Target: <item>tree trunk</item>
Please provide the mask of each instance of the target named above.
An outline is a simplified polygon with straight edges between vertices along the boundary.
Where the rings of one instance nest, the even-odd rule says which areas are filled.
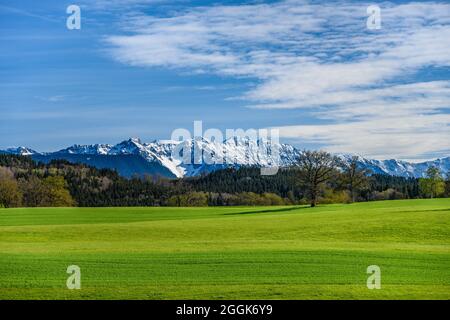
[[[315,207],[316,205],[317,197],[317,193],[316,188],[313,187],[311,190],[310,195],[311,193],[311,198],[310,205],[311,207]]]

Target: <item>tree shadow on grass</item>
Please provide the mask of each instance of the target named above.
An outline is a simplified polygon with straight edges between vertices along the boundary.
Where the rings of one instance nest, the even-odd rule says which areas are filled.
[[[269,213],[282,212],[286,212],[301,209],[309,208],[309,206],[297,206],[295,207],[284,208],[272,209],[259,210],[251,211],[236,212],[230,213],[225,213],[222,215],[239,215],[252,214]]]

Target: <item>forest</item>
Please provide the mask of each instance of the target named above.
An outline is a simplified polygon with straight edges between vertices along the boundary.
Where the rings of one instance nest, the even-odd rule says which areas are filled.
[[[55,160],[47,164],[37,163],[27,156],[0,155],[0,207],[68,207],[72,206],[89,207],[128,206],[219,206],[258,205],[283,205],[339,203],[347,203],[365,201],[425,198],[450,197],[450,174],[445,177],[437,168],[430,167],[425,178],[408,178],[376,174],[372,174],[356,165],[356,161],[344,164],[326,152],[318,151],[305,151],[296,166],[279,170],[275,176],[265,176],[260,174],[260,169],[255,167],[230,168],[213,172],[207,175],[192,178],[170,179],[148,176],[128,178],[121,177],[117,172],[109,169],[98,169],[87,165],[70,163],[64,160]]]

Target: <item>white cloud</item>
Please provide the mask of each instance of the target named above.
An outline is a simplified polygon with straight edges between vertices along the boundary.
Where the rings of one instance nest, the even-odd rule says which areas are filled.
[[[168,17],[156,17],[138,13],[128,14],[122,25],[127,34],[111,36],[105,38],[115,59],[136,66],[160,66],[188,69],[194,72],[211,72],[226,76],[257,78],[259,83],[241,98],[248,101],[249,107],[264,109],[302,108],[318,119],[327,120],[329,124],[284,127],[281,132],[284,136],[310,142],[320,142],[329,151],[354,152],[380,158],[413,158],[450,152],[449,135],[450,81],[424,81],[415,75],[423,69],[450,67],[450,5],[442,3],[413,3],[398,5],[386,2],[381,5],[382,30],[366,30],[366,9],[369,3],[342,2],[318,4],[292,0],[268,4],[233,6],[217,6],[186,9]]]
[[[432,152],[437,156],[447,156],[450,149],[449,139],[450,135],[450,114],[436,114],[434,115],[419,115],[393,118],[387,117],[358,121],[324,125],[310,125],[288,126],[279,128],[281,136],[288,138],[300,139],[326,145],[329,152],[346,152],[360,154],[370,157],[381,159],[391,158],[422,159],[416,155],[425,155]]]

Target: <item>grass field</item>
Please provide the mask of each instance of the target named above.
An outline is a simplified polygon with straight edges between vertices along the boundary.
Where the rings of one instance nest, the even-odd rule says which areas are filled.
[[[171,208],[60,208],[0,209],[0,299],[260,299],[450,299],[450,199],[393,201],[321,206],[316,208],[294,207]],[[68,265],[78,265],[81,269],[81,290],[67,290],[66,285],[66,269]],[[366,285],[368,265],[378,265],[381,269],[381,290],[369,290]]]

